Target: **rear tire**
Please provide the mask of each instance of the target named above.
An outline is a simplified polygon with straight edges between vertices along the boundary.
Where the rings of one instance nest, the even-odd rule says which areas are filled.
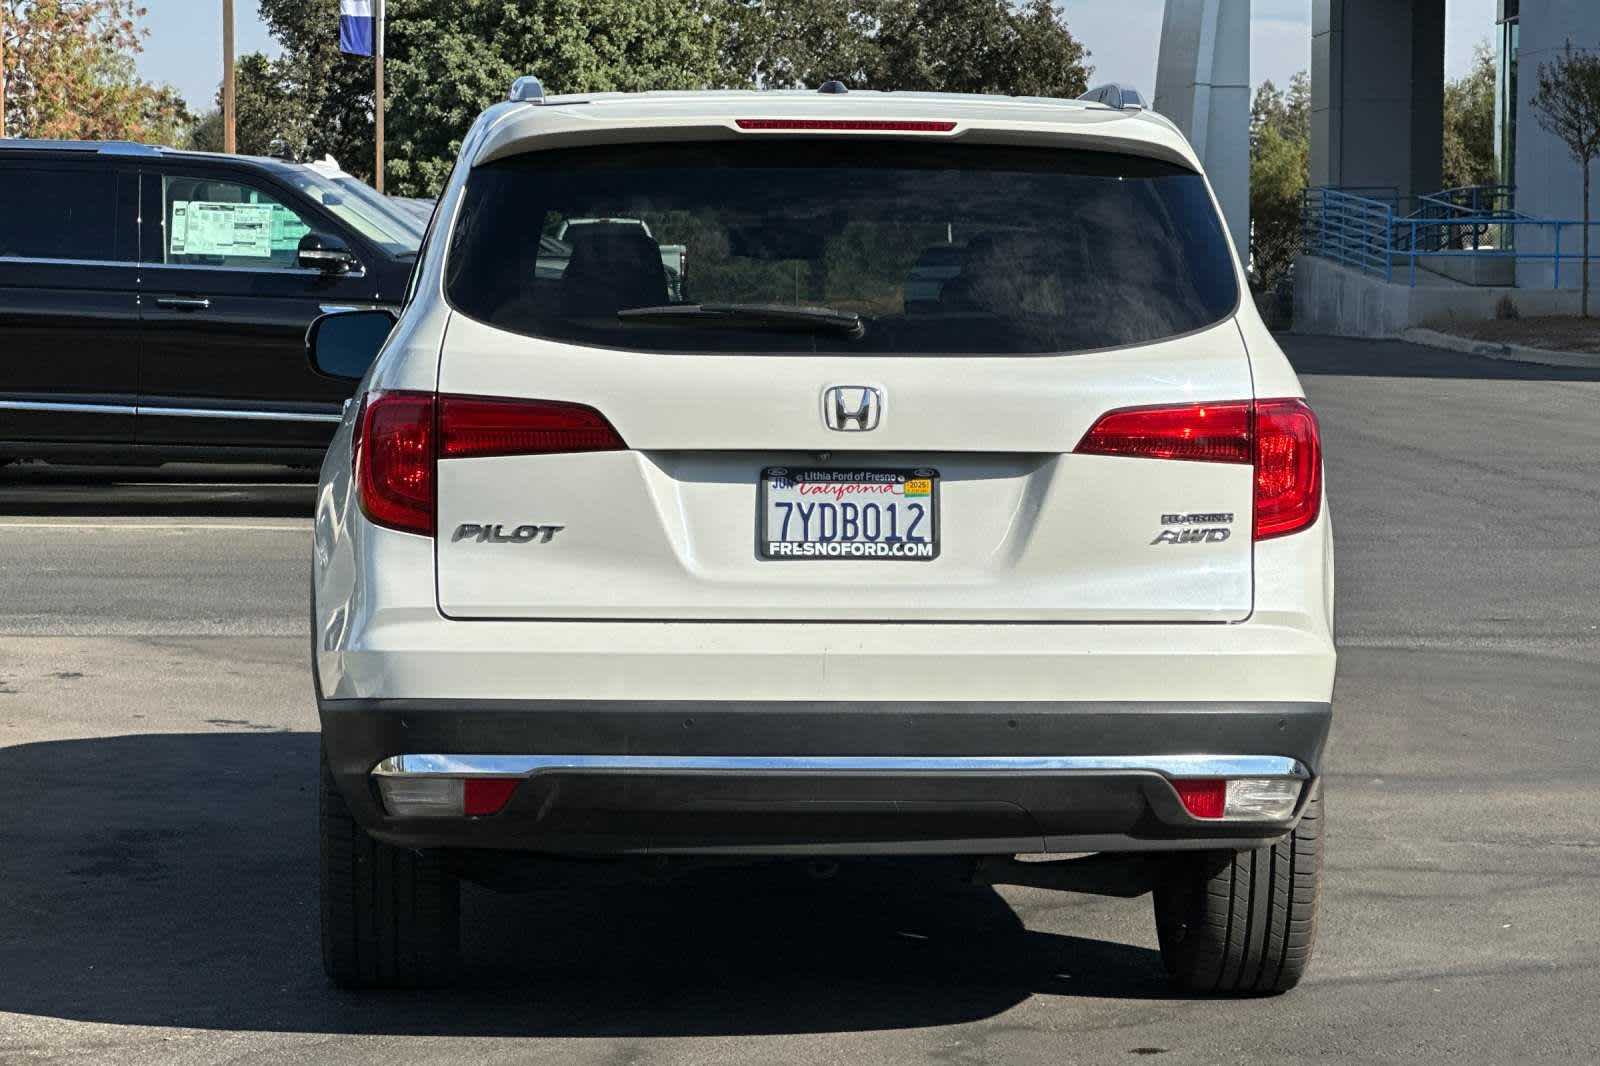
[[[1247,851],[1212,853],[1174,857],[1167,875],[1155,893],[1155,910],[1162,960],[1175,983],[1188,991],[1226,995],[1259,995],[1286,992],[1299,982],[1310,959],[1316,932],[1322,845],[1321,785],[1308,799],[1299,826],[1276,845]]]
[[[446,985],[455,978],[459,963],[459,880],[436,853],[398,849],[374,839],[352,818],[323,757],[320,802],[321,936],[324,970],[337,985],[352,988],[414,988]]]

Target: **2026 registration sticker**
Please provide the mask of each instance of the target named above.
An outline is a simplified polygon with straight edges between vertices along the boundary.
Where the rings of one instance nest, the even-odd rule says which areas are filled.
[[[829,470],[770,467],[762,472],[758,545],[762,558],[777,560],[824,559],[866,559],[930,561],[939,557],[937,470]]]

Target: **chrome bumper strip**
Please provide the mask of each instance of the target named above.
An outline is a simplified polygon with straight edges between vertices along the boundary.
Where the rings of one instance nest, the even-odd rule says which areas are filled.
[[[17,400],[0,400],[0,410],[27,411],[25,412],[147,416],[336,424],[342,421],[342,414],[261,409],[226,409],[143,406],[78,402]]]
[[[565,771],[625,771],[765,773],[769,772],[966,773],[1048,773],[1086,771],[1153,772],[1172,778],[1278,777],[1308,779],[1309,771],[1296,759],[1278,756],[1208,755],[995,756],[717,756],[617,755],[487,755],[403,754],[381,760],[370,773],[380,777],[526,777]]]

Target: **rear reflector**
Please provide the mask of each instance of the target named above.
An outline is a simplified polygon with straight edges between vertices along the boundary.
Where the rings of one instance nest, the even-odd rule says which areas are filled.
[[[441,396],[439,402],[440,459],[621,450],[627,446],[603,415],[589,406],[564,402],[509,400],[475,397]]]
[[[464,792],[464,813],[469,816],[483,816],[498,813],[507,803],[521,781],[516,778],[476,778],[466,780]]]
[[[1233,779],[1211,778],[1207,779],[1176,779],[1171,782],[1186,810],[1196,819],[1236,821],[1286,821],[1293,813],[1304,783],[1297,778],[1241,778]]]
[[[355,471],[360,505],[367,518],[378,525],[430,537],[434,527],[434,425],[435,397],[430,393],[397,391],[371,393],[365,398],[355,437]]]
[[[1186,810],[1194,817],[1204,819],[1220,819],[1224,816],[1227,782],[1222,779],[1199,779],[1183,780],[1173,780],[1173,785]]]
[[[389,813],[399,817],[476,817],[496,814],[503,809],[521,782],[521,778],[464,778],[375,775],[384,804]]]
[[[852,131],[875,132],[917,132],[928,133],[953,131],[956,125],[955,121],[895,120],[828,120],[806,119],[737,119],[736,124],[741,130],[766,131]]]
[[[1303,399],[1291,398],[1119,409],[1105,414],[1091,427],[1074,451],[1080,454],[1254,465],[1254,538],[1263,540],[1296,532],[1312,526],[1320,515],[1322,463],[1319,428],[1314,414]]]

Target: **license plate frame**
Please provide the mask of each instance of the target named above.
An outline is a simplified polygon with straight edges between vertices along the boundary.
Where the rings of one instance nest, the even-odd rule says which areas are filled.
[[[781,562],[822,561],[933,562],[942,554],[941,477],[938,470],[930,468],[861,467],[843,468],[770,466],[762,469],[757,484],[757,504],[754,527],[757,557],[762,561]],[[902,537],[869,539],[785,540],[771,539],[773,510],[769,506],[773,483],[777,479],[816,485],[902,485],[902,493],[887,493],[905,506],[903,486],[911,482],[928,481],[927,503],[928,537],[915,543],[927,545],[926,553],[895,553],[895,546],[909,543]],[[837,549],[837,554],[818,548],[807,554],[791,553],[777,547],[784,544],[830,545],[868,545],[862,549],[846,547]],[[881,554],[873,545],[889,545],[891,553]],[[871,502],[873,496],[863,495],[860,500]],[[835,503],[848,502],[836,497]]]

